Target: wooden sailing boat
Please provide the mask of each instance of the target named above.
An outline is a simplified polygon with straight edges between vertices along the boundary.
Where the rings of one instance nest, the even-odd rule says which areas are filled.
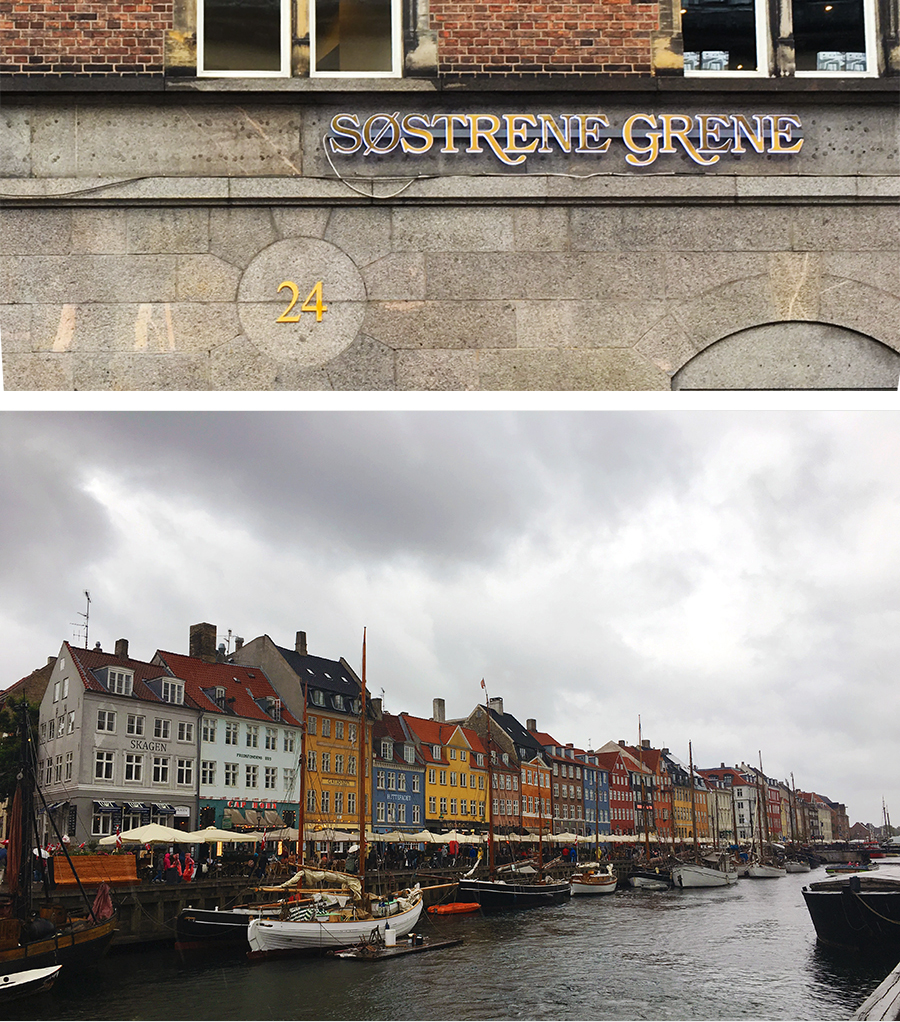
[[[680,888],[728,886],[737,882],[738,873],[720,852],[718,863],[715,867],[702,862],[698,843],[695,787],[691,745],[689,741],[689,771],[691,798],[691,812],[695,861],[691,863],[682,863],[672,868],[671,874],[674,884]]]
[[[457,898],[462,902],[478,902],[484,910],[498,910],[528,908],[559,903],[570,898],[571,888],[568,881],[555,881],[544,877],[542,851],[542,803],[540,777],[542,772],[538,769],[539,779],[538,792],[539,834],[537,871],[530,865],[517,866],[513,864],[504,871],[495,868],[493,814],[489,812],[488,829],[489,855],[489,876],[486,880],[465,876],[460,879]],[[492,720],[486,686],[482,678],[481,686],[485,691],[485,713],[487,721],[488,751],[488,806],[492,808],[494,784]],[[501,877],[501,872],[509,876],[508,880]]]
[[[748,877],[758,879],[771,879],[786,876],[786,868],[776,865],[768,855],[766,851],[770,844],[766,790],[763,786],[765,781],[760,750],[759,755],[760,766],[756,784],[757,796],[757,822],[759,834],[759,852],[757,860],[750,863],[747,872]]]
[[[20,713],[21,771],[9,815],[10,825],[6,876],[9,893],[8,913],[0,917],[0,973],[10,975],[57,966],[93,963],[106,952],[117,924],[107,885],[101,885],[96,898],[91,902],[78,879],[76,867],[50,813],[47,813],[85,902],[84,915],[73,915],[57,905],[51,906],[45,874],[45,907],[37,906],[33,897],[34,847],[40,847],[35,824],[35,795],[47,812],[47,805],[36,782],[36,751],[28,717],[28,704],[23,700]]]
[[[388,928],[396,938],[406,936],[417,923],[423,908],[423,894],[419,886],[376,899],[364,892],[366,849],[366,634],[364,629],[360,694],[359,749],[359,771],[357,801],[359,823],[358,876],[301,866],[296,875],[276,889],[283,891],[286,899],[280,918],[251,917],[247,930],[251,958],[279,956],[348,947],[373,937],[376,930],[382,940]],[[330,884],[330,889],[314,888],[313,884]]]
[[[797,841],[795,827],[796,803],[796,791],[793,774],[791,774],[791,787],[789,799],[789,812],[791,836],[791,858],[785,860],[784,867],[787,873],[804,873],[812,871],[809,862],[798,858],[796,850]]]

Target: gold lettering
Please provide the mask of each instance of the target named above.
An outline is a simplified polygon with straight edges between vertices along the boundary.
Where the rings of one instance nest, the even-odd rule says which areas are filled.
[[[404,117],[401,123],[405,133],[424,140],[425,144],[420,147],[414,147],[407,138],[401,138],[401,148],[405,153],[421,154],[429,151],[434,143],[434,136],[427,128],[429,124],[429,119],[420,114],[409,114]],[[423,128],[416,128],[411,124],[414,119],[423,123]]]
[[[731,120],[734,126],[734,143],[731,151],[735,154],[741,154],[746,151],[741,143],[741,135],[743,134],[754,150],[758,153],[763,153],[765,149],[765,144],[763,126],[759,115],[752,115],[756,125],[755,130],[750,124],[748,118],[742,115],[731,115]]]
[[[456,153],[460,151],[455,147],[454,132],[454,122],[463,126],[468,126],[469,120],[467,115],[449,114],[436,115],[432,120],[432,127],[437,127],[441,121],[444,123],[446,130],[445,145],[441,150],[442,153]]]
[[[635,166],[648,166],[658,158],[660,133],[657,129],[655,116],[651,115],[635,114],[628,118],[623,126],[623,140],[630,152],[626,156],[626,162]],[[647,132],[647,145],[639,146],[634,137],[634,127],[639,122],[644,122],[651,130]],[[642,155],[645,159],[639,159]]]
[[[539,114],[538,119],[541,125],[542,137],[542,143],[538,151],[542,153],[548,153],[553,151],[549,143],[549,136],[552,135],[563,152],[571,153],[571,121],[567,118],[563,118],[561,127],[550,114]]]
[[[338,152],[349,155],[358,151],[362,144],[362,138],[358,130],[359,122],[356,115],[344,114],[338,114],[331,120],[331,130],[335,136],[352,139],[353,145],[349,147],[338,145],[332,136],[331,141],[332,151]],[[342,125],[346,121],[349,126]]]
[[[604,115],[577,115],[574,119],[578,121],[579,127],[579,145],[576,150],[577,153],[596,152],[607,152],[612,139],[607,139],[593,149],[587,145],[589,141],[600,142],[599,133],[601,128],[610,126],[608,120]]]
[[[474,114],[469,116],[470,132],[470,145],[465,152],[472,153],[480,153],[484,150],[478,145],[479,139],[483,139],[488,145],[496,157],[502,162],[508,165],[518,165],[526,159],[525,155],[521,154],[514,158],[509,157],[497,141],[496,134],[500,128],[500,118],[494,115],[484,114]],[[482,127],[478,125],[483,121],[488,121],[488,127]]]
[[[793,145],[781,143],[792,143],[792,129],[798,129],[802,126],[799,117],[795,115],[781,115],[779,116],[769,116],[765,118],[771,125],[771,139],[769,153],[795,153],[800,151],[804,139],[798,139]]]
[[[688,136],[693,126],[693,118],[687,115],[667,114],[661,114],[660,119],[663,130],[663,145],[660,150],[661,153],[672,153],[677,152],[672,142],[677,139],[689,157],[695,162],[701,165],[708,165],[716,163],[720,158],[718,154],[713,154],[707,160],[700,154]],[[681,127],[675,128],[675,121],[681,122]]]
[[[731,122],[729,118],[715,115],[698,115],[697,119],[700,130],[699,149],[704,152],[728,151],[731,144],[731,139],[721,139],[720,130],[731,128]]]
[[[506,123],[507,144],[506,153],[530,153],[534,151],[539,143],[537,139],[527,143],[527,126],[537,127],[537,120],[535,116],[526,114],[518,115],[507,114],[502,116]]]

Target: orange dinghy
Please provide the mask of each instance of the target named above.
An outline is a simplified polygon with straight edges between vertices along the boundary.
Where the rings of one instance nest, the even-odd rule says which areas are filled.
[[[429,906],[426,911],[432,914],[458,914],[478,912],[481,907],[479,903],[452,903],[441,905]]]

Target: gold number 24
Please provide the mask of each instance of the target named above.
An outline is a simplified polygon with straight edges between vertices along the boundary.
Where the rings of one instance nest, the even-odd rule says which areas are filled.
[[[323,284],[321,280],[316,282],[314,287],[300,307],[300,311],[295,315],[290,315],[299,299],[299,291],[297,285],[292,281],[285,280],[278,288],[278,293],[287,288],[291,293],[292,297],[290,303],[276,321],[278,323],[295,323],[300,321],[300,312],[316,312],[316,322],[321,322],[323,313],[329,309],[323,302]]]

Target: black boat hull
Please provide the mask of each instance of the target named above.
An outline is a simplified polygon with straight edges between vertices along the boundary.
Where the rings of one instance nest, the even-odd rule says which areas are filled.
[[[900,949],[900,892],[876,891],[853,891],[848,883],[840,890],[811,890],[805,887],[802,892],[819,941],[827,946],[858,949],[894,947]]]
[[[531,908],[562,903],[570,898],[571,891],[568,882],[561,883],[531,884],[502,883],[485,880],[468,880],[464,879],[459,882],[457,898],[463,902],[479,902],[483,911],[495,911]]]
[[[181,911],[176,919],[176,949],[180,951],[224,947],[248,947],[247,931],[251,912],[205,910],[188,908]]]

